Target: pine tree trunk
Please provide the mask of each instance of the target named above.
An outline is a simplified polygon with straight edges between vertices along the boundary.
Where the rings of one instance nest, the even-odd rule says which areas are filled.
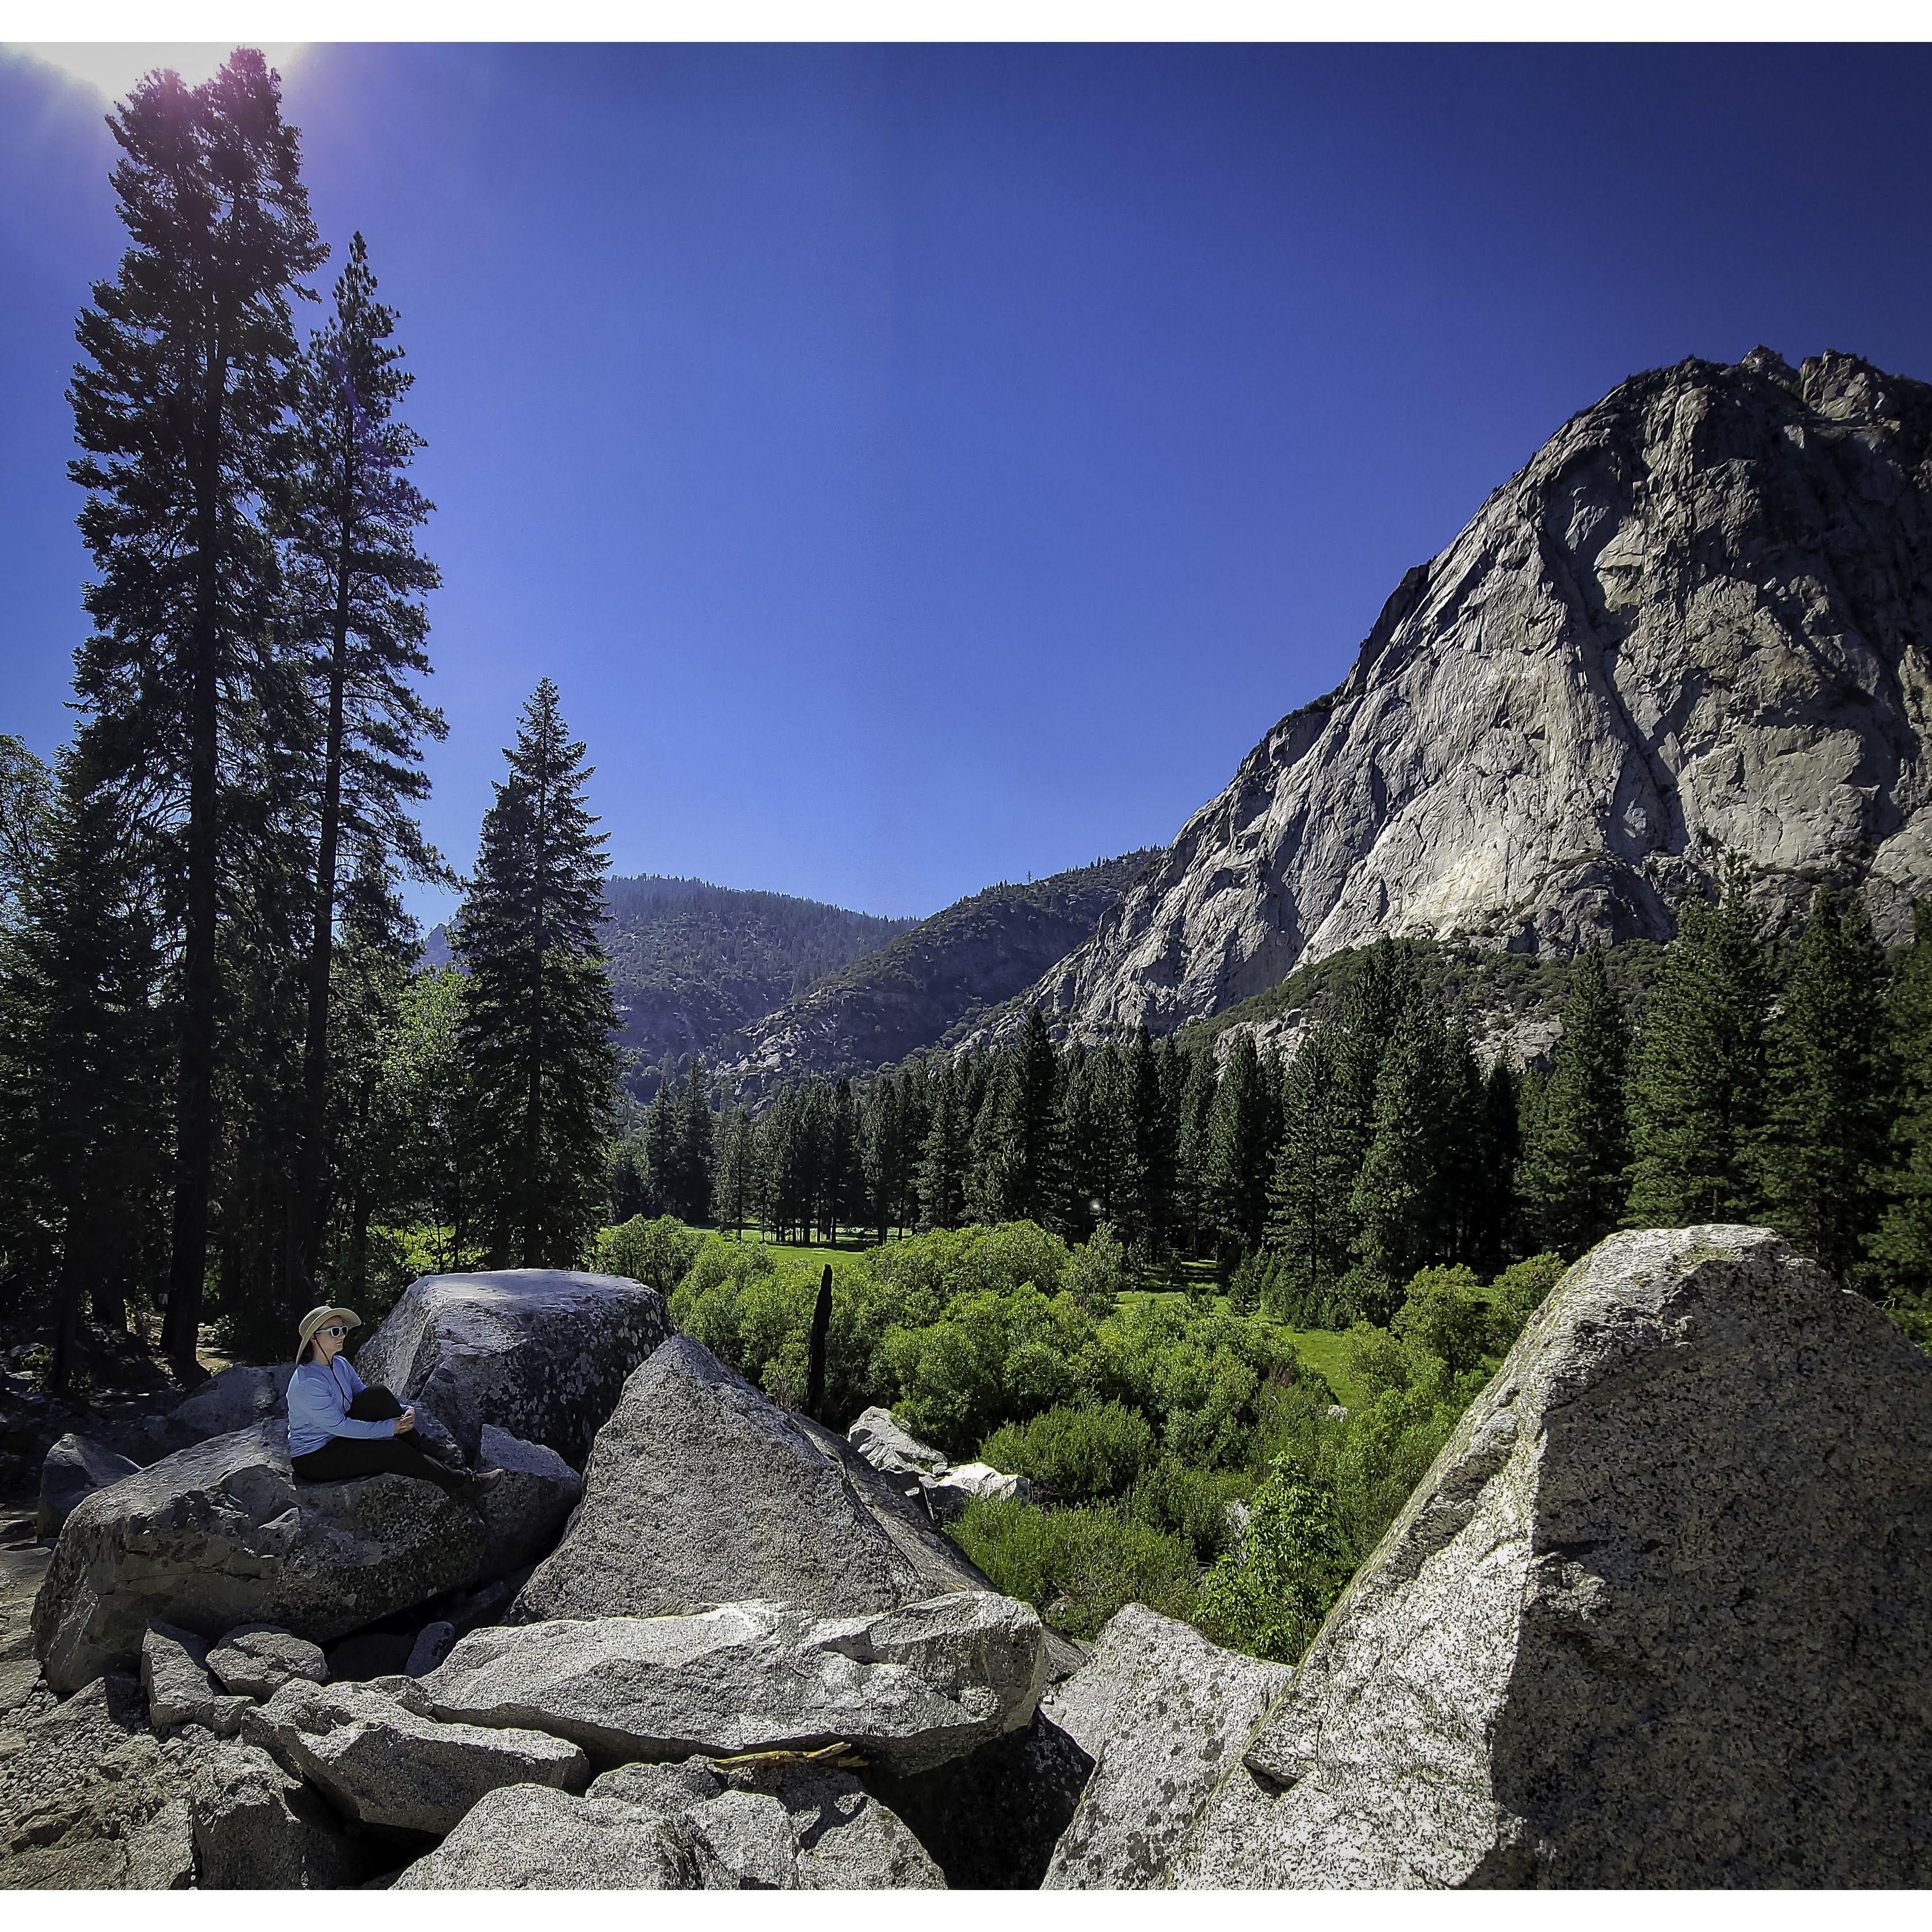
[[[338,849],[348,633],[350,570],[346,542],[338,562],[336,608],[334,612],[325,771],[309,965],[309,993],[304,1053],[304,1122],[290,1264],[291,1281],[297,1300],[306,1302],[312,1293],[322,1228],[326,1174],[329,1007]]]
[[[82,1253],[81,1228],[84,1217],[81,1212],[70,1208],[67,1213],[62,1268],[57,1295],[48,1388],[51,1393],[61,1395],[68,1389],[77,1364],[81,1309],[87,1272]]]
[[[184,994],[177,1101],[177,1160],[167,1305],[163,1331],[164,1348],[186,1378],[194,1378],[205,1276],[214,1131],[213,1085],[218,962],[217,782],[218,738],[218,496],[220,472],[220,397],[225,391],[226,358],[218,354],[210,376],[196,510],[199,586],[193,636],[187,908],[183,959]]]

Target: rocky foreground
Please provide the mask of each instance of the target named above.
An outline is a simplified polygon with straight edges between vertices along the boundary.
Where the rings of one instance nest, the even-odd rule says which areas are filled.
[[[1294,1672],[1219,1650],[1190,1628],[1130,1606],[1084,1655],[992,1588],[937,1528],[936,1456],[871,1412],[845,1440],[777,1408],[668,1326],[652,1292],[613,1278],[528,1271],[419,1282],[362,1353],[436,1418],[450,1455],[480,1454],[512,1472],[478,1512],[396,1476],[297,1489],[290,1480],[272,1375],[230,1370],[169,1418],[179,1432],[228,1423],[145,1466],[74,1438],[50,1460],[43,1506],[58,1537],[35,1596],[39,1554],[0,1550],[0,1886],[20,1887],[734,1888],[1923,1885],[1932,1868],[1932,1360],[1765,1230],[1714,1226],[1615,1236],[1564,1276]]]

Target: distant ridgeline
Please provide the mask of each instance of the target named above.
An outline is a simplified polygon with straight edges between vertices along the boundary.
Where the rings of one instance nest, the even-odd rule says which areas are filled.
[[[640,875],[608,880],[605,944],[610,956],[617,1004],[625,1022],[622,1043],[644,1056],[633,1080],[654,1088],[662,1060],[715,1053],[725,1040],[824,976],[881,947],[916,922],[872,915],[780,893],[729,889],[688,878]],[[438,926],[425,943],[426,963],[440,965],[450,959],[446,929]]]
[[[1000,883],[958,902],[811,987],[752,1024],[718,1070],[749,1096],[766,1094],[787,1080],[862,1076],[934,1046],[952,1044],[998,1006],[1021,992],[1091,937],[1102,918],[1161,852],[1146,848],[1024,884]]]

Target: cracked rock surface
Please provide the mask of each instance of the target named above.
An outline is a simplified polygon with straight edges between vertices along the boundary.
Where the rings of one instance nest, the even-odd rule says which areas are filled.
[[[410,1706],[447,1722],[537,1729],[574,1741],[602,1764],[779,1750],[808,1750],[842,1740],[886,1768],[904,1774],[928,1769],[1027,1724],[1047,1679],[1043,1628],[1030,1606],[988,1592],[962,1592],[868,1617],[818,1618],[784,1605],[745,1602],[688,1617],[562,1621],[477,1630],[460,1641],[442,1664],[402,1693]]]
[[[1290,1669],[1222,1649],[1189,1626],[1131,1604],[1117,1612],[1100,1632],[1089,1660],[1044,1700],[1041,1709],[1095,1761],[1078,1809],[1058,1845],[1043,1882],[1047,1888],[1142,1888],[1157,1883],[1186,1828],[1241,1752],[1268,1708],[1292,1678]]]
[[[720,1768],[697,1758],[674,1765],[630,1764],[603,1774],[580,1799],[519,1786],[487,1798],[437,1849],[400,1876],[395,1888],[801,1889],[943,1888],[941,1874],[907,1828],[848,1772],[806,1766]]]

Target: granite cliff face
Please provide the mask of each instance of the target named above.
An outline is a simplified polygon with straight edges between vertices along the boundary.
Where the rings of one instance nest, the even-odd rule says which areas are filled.
[[[1514,951],[1564,953],[1582,941],[1671,936],[1677,906],[1706,883],[1724,848],[1743,855],[1776,910],[1788,915],[1822,879],[1860,887],[1885,937],[1908,929],[1911,898],[1932,888],[1932,766],[1924,743],[1932,692],[1932,387],[1830,352],[1793,369],[1763,348],[1732,368],[1694,360],[1634,377],[1564,427],[1439,556],[1403,578],[1339,690],[1282,720],[1082,944],[1028,995],[1070,1033],[1145,1022],[1157,1032],[1227,1008],[1305,964],[1382,934],[1468,935]]]

